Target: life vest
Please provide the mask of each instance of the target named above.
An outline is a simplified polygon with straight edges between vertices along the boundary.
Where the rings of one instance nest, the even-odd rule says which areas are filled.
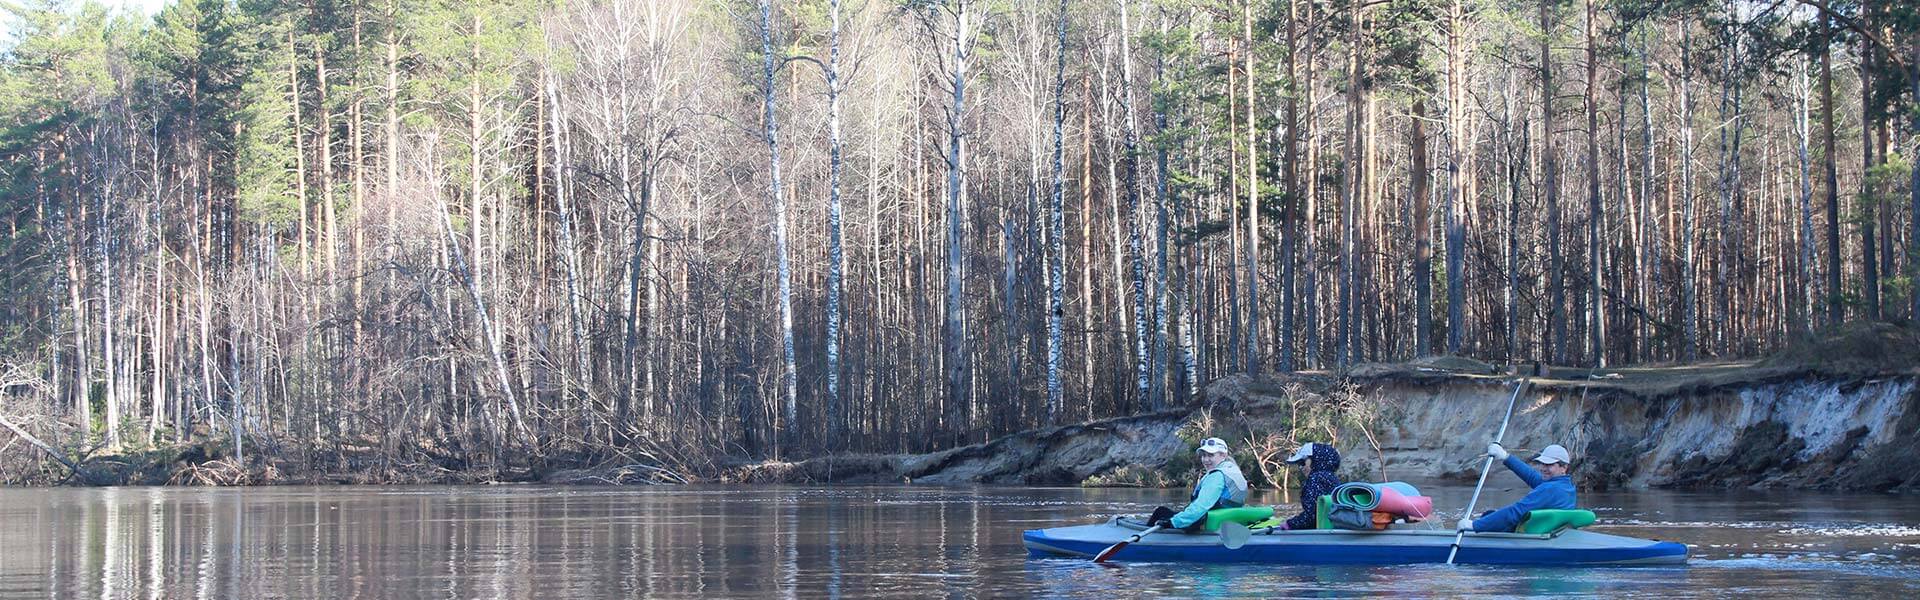
[[[1249,491],[1249,485],[1241,470],[1232,459],[1228,458],[1224,460],[1207,474],[1220,473],[1226,478],[1226,484],[1221,497],[1209,510],[1221,508],[1234,508],[1243,506],[1248,497]],[[1200,491],[1200,483],[1197,482],[1190,496],[1190,501],[1197,498]]]

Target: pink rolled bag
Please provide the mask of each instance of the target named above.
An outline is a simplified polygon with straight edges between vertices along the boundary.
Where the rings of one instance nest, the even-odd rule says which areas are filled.
[[[1429,518],[1432,514],[1432,499],[1428,496],[1406,496],[1391,487],[1385,486],[1378,487],[1379,505],[1372,510],[1406,517],[1410,520],[1419,520]]]

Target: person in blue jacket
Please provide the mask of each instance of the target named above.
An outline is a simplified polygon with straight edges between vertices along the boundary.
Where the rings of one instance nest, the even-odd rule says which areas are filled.
[[[1541,509],[1574,509],[1576,505],[1576,488],[1568,475],[1570,458],[1566,449],[1558,444],[1546,446],[1532,461],[1537,469],[1512,456],[1498,442],[1488,445],[1487,456],[1500,461],[1531,487],[1531,491],[1519,501],[1505,507],[1486,513],[1480,519],[1462,518],[1457,524],[1460,531],[1501,532],[1513,532],[1530,511]]]
[[[1317,443],[1305,443],[1287,459],[1287,463],[1301,466],[1308,472],[1301,489],[1301,512],[1283,522],[1279,528],[1283,530],[1297,530],[1316,529],[1318,498],[1332,493],[1342,482],[1336,473],[1342,461],[1340,455],[1332,445]]]
[[[1206,473],[1196,485],[1185,508],[1177,513],[1164,506],[1157,508],[1148,521],[1148,525],[1164,524],[1172,528],[1197,531],[1203,528],[1207,511],[1222,508],[1235,508],[1243,506],[1248,497],[1249,485],[1241,470],[1231,457],[1226,443],[1219,438],[1208,438],[1196,449]]]

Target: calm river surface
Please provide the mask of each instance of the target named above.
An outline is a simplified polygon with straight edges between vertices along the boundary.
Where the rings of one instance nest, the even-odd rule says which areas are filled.
[[[1334,567],[1160,564],[1096,565],[1077,559],[1030,559],[1020,543],[1021,530],[1144,511],[1185,496],[1174,490],[972,487],[731,487],[637,488],[475,486],[467,487],[377,487],[0,489],[0,598],[368,598],[1071,597],[1103,599],[1176,596],[1506,596],[1544,594],[1613,597],[1644,594],[1689,597],[1920,597],[1920,497],[1783,493],[1586,493],[1581,501],[1601,514],[1603,531],[1686,542],[1695,550],[1690,566],[1661,568]],[[1471,490],[1464,485],[1421,486],[1457,514]],[[1486,502],[1505,502],[1521,492],[1491,485]]]

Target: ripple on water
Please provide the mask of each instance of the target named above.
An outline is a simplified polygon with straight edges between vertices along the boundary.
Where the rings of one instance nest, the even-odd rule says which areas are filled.
[[[1780,530],[1779,533],[1789,535],[1829,537],[1878,537],[1899,538],[1920,537],[1920,528],[1896,524],[1851,524],[1834,526],[1806,526],[1792,527]]]

